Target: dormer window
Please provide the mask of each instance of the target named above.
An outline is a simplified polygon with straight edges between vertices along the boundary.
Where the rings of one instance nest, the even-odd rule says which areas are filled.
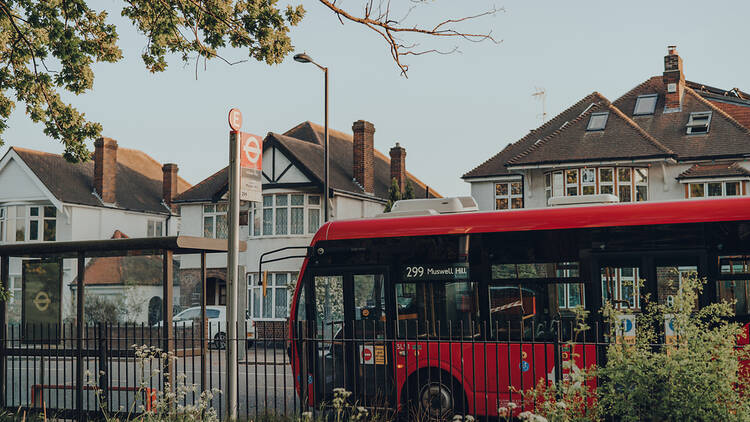
[[[642,115],[650,115],[654,114],[655,109],[658,98],[658,94],[649,94],[647,95],[642,95],[638,96],[636,101],[635,108],[633,113],[635,116]]]
[[[609,112],[599,112],[598,113],[594,113],[591,115],[586,131],[597,131],[604,130],[608,119]]]
[[[707,133],[709,130],[712,112],[694,112],[690,114],[689,120],[687,124],[687,134],[698,134]]]

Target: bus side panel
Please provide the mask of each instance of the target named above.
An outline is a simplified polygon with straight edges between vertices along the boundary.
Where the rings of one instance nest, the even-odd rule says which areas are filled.
[[[473,343],[475,367],[477,384],[468,388],[472,393],[468,404],[469,412],[476,415],[482,415],[497,416],[499,407],[508,407],[509,403],[515,403],[519,410],[524,407],[523,398],[521,392],[529,390],[540,384],[544,386],[550,379],[554,379],[554,345],[546,343]],[[533,410],[533,403],[526,409]]]

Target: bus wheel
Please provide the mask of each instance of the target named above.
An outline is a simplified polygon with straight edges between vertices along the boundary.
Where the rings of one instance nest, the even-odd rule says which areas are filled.
[[[452,414],[456,412],[454,394],[450,385],[442,382],[434,381],[423,385],[419,390],[418,397],[418,402],[420,413],[426,416],[431,420],[447,420]]]

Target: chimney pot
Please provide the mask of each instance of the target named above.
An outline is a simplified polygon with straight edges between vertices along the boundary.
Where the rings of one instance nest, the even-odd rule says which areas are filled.
[[[389,152],[390,156],[390,172],[391,180],[396,179],[401,192],[403,192],[405,188],[406,176],[405,164],[406,150],[400,146],[399,142],[396,142],[395,146],[391,148]]]
[[[374,193],[374,135],[375,129],[372,123],[362,120],[355,121],[352,126],[353,134],[353,174],[355,179],[363,188],[366,193]]]
[[[116,184],[117,162],[117,152],[118,146],[116,140],[103,137],[98,139],[94,143],[95,148],[94,155],[94,162],[95,166],[94,173],[94,189],[104,203],[116,203]]]
[[[178,172],[178,168],[177,164],[171,163],[167,163],[162,166],[163,176],[163,184],[162,189],[163,199],[166,205],[172,208],[174,198],[177,194],[177,186],[178,180],[177,176]]]

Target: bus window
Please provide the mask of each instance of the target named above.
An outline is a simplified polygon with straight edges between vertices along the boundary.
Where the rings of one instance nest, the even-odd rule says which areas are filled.
[[[526,283],[518,284],[489,285],[490,310],[490,328],[493,337],[499,340],[553,340],[555,331],[554,320],[560,320],[561,314],[558,306],[557,291],[559,286],[564,286],[564,284],[551,284]]]
[[[353,274],[354,300],[355,338],[362,339],[383,339],[385,334],[384,279],[383,274]]]
[[[443,282],[400,283],[396,285],[396,294],[398,329],[399,338],[433,337],[448,338],[464,338],[477,337],[480,329],[476,323],[478,319],[478,283],[463,281]]]
[[[329,340],[334,338],[339,331],[343,329],[344,314],[343,285],[343,276],[318,276],[314,277],[315,301],[316,338]]]
[[[719,299],[730,303],[734,302],[735,312],[736,316],[750,316],[750,256],[721,256],[719,259],[719,267],[720,271],[719,278],[717,282],[717,293]],[[728,280],[721,278],[732,278]],[[738,279],[748,277],[745,279]]]
[[[656,269],[657,283],[658,303],[662,305],[667,305],[671,306],[674,302],[674,296],[678,293],[682,286],[683,280],[691,277],[693,278],[697,277],[697,266],[665,266],[657,265]],[[698,299],[697,296],[694,305],[697,310],[698,307]]]
[[[611,301],[617,309],[623,309],[640,310],[640,289],[641,281],[639,275],[639,271],[638,267],[627,266],[623,267],[601,267],[602,298],[604,302]]]

